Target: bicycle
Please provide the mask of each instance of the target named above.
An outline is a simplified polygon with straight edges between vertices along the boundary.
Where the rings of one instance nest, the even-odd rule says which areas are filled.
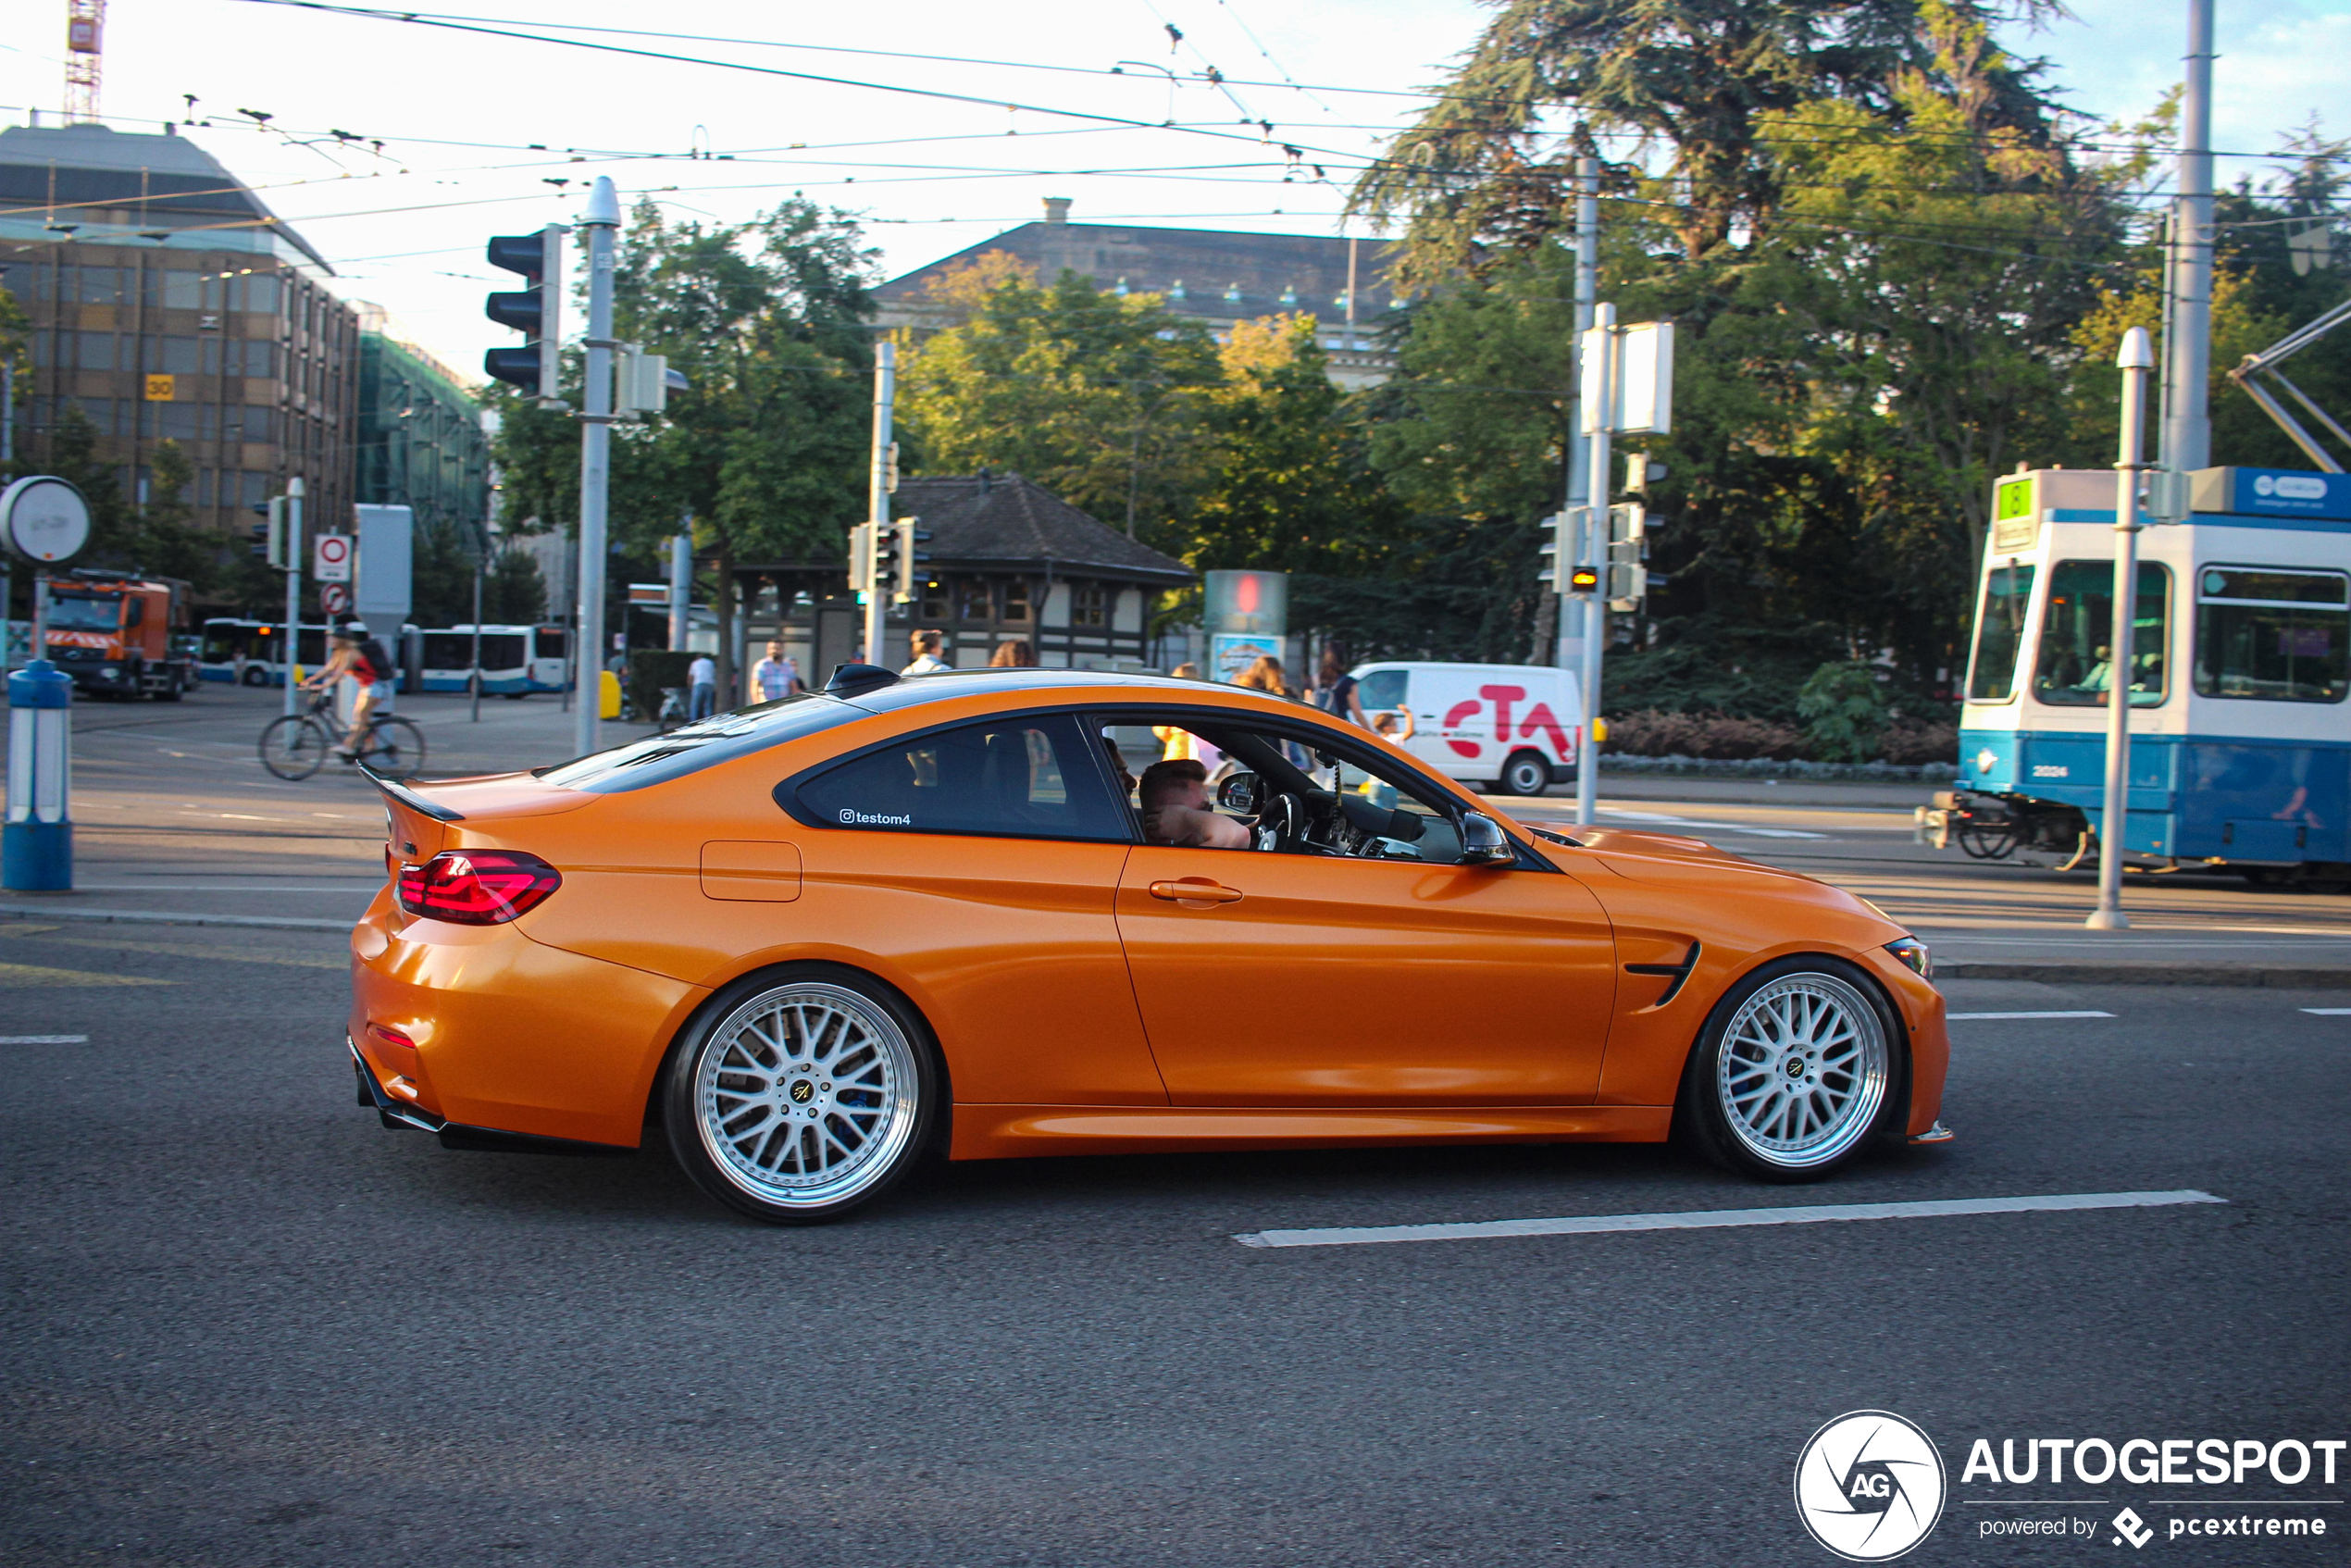
[[[322,691],[314,696],[307,712],[281,716],[266,727],[258,745],[264,767],[280,778],[297,781],[315,775],[343,742],[344,729],[331,716],[332,694]],[[412,775],[423,767],[426,749],[423,735],[414,723],[397,714],[379,713],[370,716],[367,735],[358,753],[342,759],[350,764],[365,763],[379,772],[394,777]]]

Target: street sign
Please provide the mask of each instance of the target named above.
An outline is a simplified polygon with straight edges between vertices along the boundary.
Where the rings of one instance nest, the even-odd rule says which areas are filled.
[[[144,402],[170,402],[176,399],[176,377],[171,374],[149,374],[144,377]]]
[[[1671,433],[1673,323],[1664,322],[1623,326],[1598,326],[1586,330],[1581,342],[1582,379],[1579,416],[1582,430],[1588,435],[1603,429],[1614,434]]]
[[[350,608],[351,599],[349,588],[342,582],[329,582],[321,586],[320,596],[322,613],[330,616],[346,614]]]
[[[342,534],[320,534],[315,539],[313,577],[321,583],[348,583],[351,579],[353,538]]]
[[[54,565],[79,554],[88,541],[91,524],[89,507],[78,488],[65,479],[48,476],[31,476],[13,482],[0,496],[0,534],[14,550],[36,562]]]
[[[633,582],[628,585],[628,603],[634,606],[666,606],[671,601],[671,589],[667,583],[646,583]]]

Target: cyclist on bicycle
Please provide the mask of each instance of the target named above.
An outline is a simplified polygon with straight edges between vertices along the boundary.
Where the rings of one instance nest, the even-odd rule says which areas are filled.
[[[323,692],[346,675],[360,684],[360,691],[353,706],[351,726],[338,756],[348,763],[361,755],[372,716],[379,701],[390,700],[392,663],[381,644],[368,636],[365,624],[355,621],[332,631],[330,659],[317,673],[302,683],[305,689]]]

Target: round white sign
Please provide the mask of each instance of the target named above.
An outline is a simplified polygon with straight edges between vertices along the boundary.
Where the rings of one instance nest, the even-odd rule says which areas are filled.
[[[17,480],[0,494],[0,533],[14,549],[36,562],[56,564],[77,554],[88,541],[91,525],[88,504],[79,490],[67,480],[48,476],[33,476]]]

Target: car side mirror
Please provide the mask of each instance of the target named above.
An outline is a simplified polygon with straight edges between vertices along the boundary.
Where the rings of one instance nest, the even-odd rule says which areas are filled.
[[[1515,850],[1499,823],[1484,813],[1470,812],[1462,816],[1460,836],[1462,845],[1460,864],[1473,865],[1497,865],[1513,864],[1516,858]]]
[[[1217,802],[1222,808],[1238,815],[1251,816],[1258,815],[1262,807],[1261,780],[1257,775],[1248,772],[1236,772],[1224,781],[1218,791]]]

